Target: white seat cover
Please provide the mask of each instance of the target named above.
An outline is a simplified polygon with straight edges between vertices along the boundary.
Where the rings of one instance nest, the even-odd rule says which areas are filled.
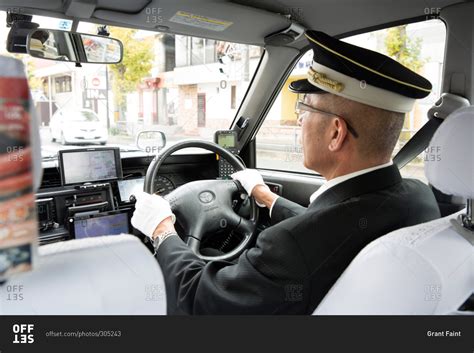
[[[15,315],[160,315],[166,314],[166,303],[164,279],[159,265],[147,248],[136,237],[129,235],[118,235],[74,240],[46,245],[39,248],[39,257],[34,271],[21,274],[12,278],[0,288],[0,314]],[[12,300],[13,293],[21,293],[24,300]],[[22,286],[19,291],[13,292],[14,286]]]
[[[451,114],[440,126],[435,133],[426,154],[425,171],[426,176],[430,183],[445,194],[474,199],[474,106],[469,106],[458,110]]]
[[[395,231],[374,241],[362,250],[335,284],[317,308],[314,314],[318,315],[371,314],[378,315],[409,314],[447,314],[453,312],[467,299],[474,289],[474,248],[462,236],[455,232],[450,221],[465,210],[441,219]]]

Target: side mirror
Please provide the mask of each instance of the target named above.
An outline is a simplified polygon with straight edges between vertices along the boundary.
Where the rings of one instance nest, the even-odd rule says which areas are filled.
[[[145,130],[140,132],[137,136],[136,144],[137,148],[148,153],[152,153],[157,154],[160,150],[164,148],[166,144],[166,137],[164,133],[160,131],[156,130]]]
[[[27,39],[27,53],[33,57],[51,60],[68,62],[85,63],[114,64],[121,62],[123,54],[123,48],[122,44],[119,40],[107,37],[88,34],[76,33],[66,31],[45,29],[37,29],[30,32]]]

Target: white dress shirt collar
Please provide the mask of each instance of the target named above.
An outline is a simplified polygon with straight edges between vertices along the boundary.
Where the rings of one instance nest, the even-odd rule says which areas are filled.
[[[329,189],[334,186],[355,177],[380,169],[393,165],[393,161],[390,162],[361,170],[344,175],[334,178],[330,180],[325,183],[315,192],[310,196],[310,203],[314,202],[321,194]]]

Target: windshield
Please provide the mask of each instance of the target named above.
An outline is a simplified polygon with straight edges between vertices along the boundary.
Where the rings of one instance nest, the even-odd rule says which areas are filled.
[[[97,116],[91,111],[83,111],[79,112],[74,112],[69,116],[71,116],[70,120],[76,122],[99,122],[99,120]]]
[[[59,149],[75,148],[79,145],[113,145],[129,151],[136,149],[136,138],[139,132],[145,130],[159,130],[166,134],[167,146],[185,139],[200,139],[212,141],[216,130],[228,129],[234,118],[263,52],[264,48],[216,40],[109,26],[110,37],[123,41],[124,55],[122,63],[109,65],[97,64],[82,64],[81,68],[72,63],[45,60],[18,54],[13,55],[24,62],[39,122],[43,157],[52,157]],[[35,16],[32,20],[44,28],[70,30],[72,21]],[[78,124],[58,123],[54,117],[57,111],[62,112],[64,121],[95,122],[102,127],[91,131]],[[95,24],[80,22],[77,32],[96,34],[99,26]],[[5,42],[8,30],[0,31],[1,46],[0,54],[7,55]],[[5,12],[0,12],[0,23],[5,23]]]

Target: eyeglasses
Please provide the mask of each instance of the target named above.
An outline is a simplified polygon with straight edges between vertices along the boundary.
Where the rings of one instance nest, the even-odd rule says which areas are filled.
[[[340,118],[344,120],[347,126],[348,131],[356,138],[358,137],[358,133],[355,130],[347,121],[347,120],[340,116],[336,114],[320,110],[306,104],[301,101],[297,100],[296,103],[295,108],[295,112],[298,117],[303,111],[305,111],[315,113],[319,113],[321,114],[335,116]]]

